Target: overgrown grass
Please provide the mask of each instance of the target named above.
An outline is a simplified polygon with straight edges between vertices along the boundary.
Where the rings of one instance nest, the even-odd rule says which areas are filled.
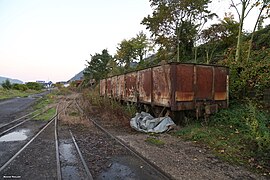
[[[50,104],[54,103],[56,99],[56,95],[55,95],[51,93],[49,94],[48,94],[42,98],[38,100],[34,107],[34,109],[43,109]]]
[[[56,108],[51,108],[49,109],[40,115],[35,118],[35,120],[49,120],[54,116],[56,112]]]
[[[17,97],[26,97],[32,94],[40,93],[42,91],[31,90],[29,89],[25,91],[21,91],[12,89],[8,90],[6,89],[0,88],[0,99],[7,99]]]
[[[261,108],[249,100],[242,102],[233,102],[228,109],[220,111],[220,112],[210,118],[208,125],[203,126],[198,121],[185,127],[176,133],[177,135],[189,140],[196,141],[205,144],[215,152],[219,156],[227,161],[250,166],[268,173],[270,173],[270,114],[261,110]]]
[[[122,113],[130,117],[133,117],[136,113],[137,112],[136,107],[134,104],[121,104],[121,102],[111,99],[107,97],[100,97],[99,93],[97,89],[93,90],[88,90],[83,92],[83,95],[85,99],[89,100],[92,106],[94,106],[108,110],[111,110],[116,113]]]
[[[37,101],[34,106],[34,110],[37,110],[37,112],[33,114],[33,116],[38,115],[36,114],[42,113],[41,115],[36,117],[35,119],[38,120],[48,120],[54,115],[56,111],[56,107],[50,107],[54,102],[55,104],[56,99],[56,95],[53,94],[55,93],[50,93],[45,96]]]

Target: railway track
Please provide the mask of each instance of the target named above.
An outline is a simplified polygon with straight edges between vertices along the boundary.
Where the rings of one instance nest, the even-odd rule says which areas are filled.
[[[81,146],[83,134],[79,134],[78,130],[72,126],[61,126],[62,121],[61,120],[70,114],[69,110],[72,108],[81,113],[80,118],[84,113],[76,99],[67,100],[67,99],[58,104],[56,113],[46,124],[18,149],[7,159],[3,162],[0,161],[0,177],[9,178],[35,179],[37,178],[46,179],[50,178],[59,180],[64,179],[105,179],[95,174],[93,175],[95,163],[103,164],[103,161],[98,162],[98,158],[95,162],[90,162],[88,156],[95,156],[97,157],[104,153],[99,151],[100,155],[93,153],[84,154],[89,151],[85,149],[89,147],[100,151],[99,147],[85,146]],[[98,134],[97,140],[105,143],[104,145],[110,144],[119,144],[116,146],[121,146],[120,151],[127,151],[126,156],[128,163],[130,160],[130,169],[125,166],[124,168],[121,166],[123,173],[128,173],[128,175],[124,174],[125,177],[137,177],[137,173],[142,177],[150,177],[150,179],[171,179],[171,177],[130,148],[124,143],[107,131],[97,123],[95,121],[91,120],[97,130],[94,131],[100,131],[101,138]],[[25,121],[30,123],[30,113],[26,117],[19,118],[12,123],[17,123],[26,126]],[[120,165],[118,161],[109,164],[106,171],[109,169],[115,170],[114,164]],[[110,172],[117,176],[111,176],[113,177],[118,177],[118,171],[114,172]],[[111,178],[107,171],[104,176],[104,177]],[[11,128],[9,124],[3,132]],[[13,125],[18,127],[21,125]],[[99,157],[101,158],[109,158],[107,157]]]
[[[84,117],[87,118],[88,121],[90,121],[99,129],[105,134],[111,138],[111,140],[115,141],[119,144],[129,152],[136,158],[143,162],[146,166],[147,166],[157,175],[157,179],[172,179],[172,177],[163,171],[161,169],[138,153],[133,149],[128,146],[128,145],[118,138],[112,134],[104,128],[94,120],[91,117],[91,119],[86,116]],[[76,106],[80,112],[84,115],[86,114],[84,112],[78,103],[76,99],[75,98],[75,102]]]
[[[50,109],[48,109],[42,112],[38,113],[37,112],[40,110],[36,110],[32,112],[18,118],[8,123],[3,124],[5,125],[0,126],[0,137],[11,131],[16,128],[22,125],[27,122],[31,121],[32,120],[36,117],[44,113],[48,110]],[[38,114],[35,114],[36,112]]]
[[[55,134],[56,148],[57,170],[57,178],[58,180],[63,179],[84,179],[93,180],[92,174],[90,172],[86,162],[80,149],[73,134],[71,129],[58,129],[58,121],[62,112],[63,116],[64,115],[63,117],[65,117],[67,112],[67,108],[73,104],[75,100],[71,100],[71,102],[64,104],[63,111],[60,113],[59,112],[57,117],[58,117],[55,122]],[[59,137],[60,134],[60,139]]]
[[[13,141],[11,138],[11,142],[6,142],[5,140],[2,142],[3,146],[1,145],[6,151],[0,153],[5,155],[5,157],[1,158],[0,165],[0,178],[17,178],[28,179],[32,177],[31,174],[35,172],[35,170],[29,171],[30,169],[35,169],[35,164],[34,160],[40,156],[38,155],[35,157],[34,153],[36,149],[33,145],[40,141],[41,133],[44,136],[54,123],[55,122],[54,128],[56,131],[56,122],[58,116],[58,112],[62,112],[60,111],[57,106],[57,110],[54,116],[49,119],[47,123],[43,123],[42,126],[37,125],[36,132],[27,137],[27,139],[22,141]],[[8,135],[19,128],[23,126],[27,127],[27,124],[33,128],[30,123],[41,123],[39,122],[30,121],[39,115],[47,111],[40,112],[42,113],[34,114],[38,111],[34,111],[15,120],[2,126],[1,127],[0,137],[6,134]],[[11,152],[9,152],[9,146],[16,146],[17,148]],[[43,146],[38,150],[42,151]],[[54,136],[51,138],[55,138]],[[0,150],[2,151],[2,147]],[[50,141],[45,140],[48,142]],[[54,141],[57,142],[57,140]]]

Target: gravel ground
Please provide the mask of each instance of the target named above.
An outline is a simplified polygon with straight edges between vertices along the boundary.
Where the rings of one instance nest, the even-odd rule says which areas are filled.
[[[164,133],[153,137],[165,143],[161,146],[151,144],[144,141],[149,137],[154,138],[150,135],[136,132],[130,128],[128,119],[123,115],[112,112],[111,111],[91,106],[88,101],[81,100],[80,103],[88,113],[88,117],[94,119],[112,133],[150,161],[169,174],[174,179],[267,179],[267,177],[253,173],[242,167],[231,165],[222,161],[216,157],[208,150],[198,146],[195,142],[187,142],[175,136]]]
[[[60,122],[62,127],[67,127],[72,130],[73,133],[85,159],[87,164],[94,179],[160,179],[164,179],[163,177],[153,170],[143,162],[134,156],[117,142],[97,128],[89,121],[85,118],[79,115],[79,112],[75,105],[76,104],[71,104],[67,109],[65,113],[60,116]]]
[[[169,134],[165,134],[155,135],[139,133],[131,129],[127,117],[120,112],[114,112],[104,108],[102,109],[92,106],[87,102],[80,100],[79,102],[85,109],[88,113],[88,118],[93,119],[154,164],[167,173],[174,179],[266,179],[268,178],[250,172],[242,167],[233,166],[223,162],[210,153],[212,152],[199,146],[193,142],[187,142]],[[74,94],[65,98],[61,97],[61,102],[60,109],[64,109],[59,118],[59,127],[58,132],[59,136],[60,154],[63,175],[64,179],[85,179],[86,176],[71,140],[68,129],[72,131],[85,159],[90,171],[95,179],[165,179],[140,160],[136,158],[128,151],[97,128],[88,120],[82,116],[76,107],[75,103],[71,103],[68,108],[64,108],[66,104],[78,96],[78,94]],[[36,139],[5,169],[0,173],[0,177],[19,177],[22,179],[57,179],[56,166],[56,159],[54,133],[54,123],[53,123]],[[148,138],[153,138],[158,139],[165,144],[162,145],[155,145],[144,141]],[[0,147],[0,151],[10,147],[17,148],[23,145],[16,145],[4,146],[4,141]],[[32,126],[27,125],[28,128],[34,127],[35,122]],[[6,154],[0,154],[2,158]]]
[[[10,132],[1,137],[0,138],[0,165],[4,164],[8,159],[12,157],[13,153],[14,154],[28,142],[45,124],[47,122],[41,121],[30,121],[23,124],[23,125],[16,128]]]
[[[30,179],[57,179],[56,164],[55,144],[54,137],[54,123],[51,123],[48,128],[44,131],[18,156],[10,163],[8,167],[4,169],[1,173],[1,177],[17,176],[21,179],[29,180]]]

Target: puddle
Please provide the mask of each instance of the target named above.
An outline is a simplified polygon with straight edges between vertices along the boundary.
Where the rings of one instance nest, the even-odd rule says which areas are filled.
[[[104,171],[100,173],[96,179],[101,180],[121,179],[136,180],[134,179],[146,180],[153,179],[158,180],[162,180],[165,178],[158,174],[151,168],[145,164],[140,160],[139,159],[132,156],[126,155],[128,156],[117,156],[113,158],[110,160],[112,164]]]
[[[21,141],[26,140],[28,136],[26,134],[31,130],[27,129],[21,129],[21,130],[9,133],[1,137],[0,138],[0,142],[4,142],[17,141]]]
[[[103,172],[98,178],[99,179],[105,180],[114,179],[136,179],[136,176],[134,172],[128,167],[124,165],[120,164],[116,162],[115,161],[107,172]]]
[[[78,162],[81,162],[77,159],[75,147],[71,144],[60,143],[59,149],[60,153],[60,159],[62,167],[61,166],[62,175],[63,179],[86,179],[85,175],[82,172],[79,166],[78,167]]]
[[[76,167],[72,166],[66,166],[61,168],[63,179],[80,179],[80,174],[79,176],[78,171]]]
[[[74,154],[74,147],[70,144],[61,143],[60,148],[60,152],[61,156],[64,160],[64,161],[68,163],[72,163],[76,162],[76,156]]]

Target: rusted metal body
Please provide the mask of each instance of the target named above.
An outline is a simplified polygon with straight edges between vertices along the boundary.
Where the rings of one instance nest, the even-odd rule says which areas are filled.
[[[102,79],[101,81],[100,79],[100,93],[99,91],[100,95],[101,96],[106,96],[106,79]]]
[[[155,106],[164,107],[172,111],[195,110],[198,116],[201,116],[203,112],[207,114],[215,113],[219,108],[228,108],[228,84],[229,68],[222,66],[218,66],[198,64],[172,63],[149,68],[142,70],[129,73],[122,75],[100,80],[100,92],[101,96],[105,95],[112,98],[129,102],[133,102]]]
[[[133,73],[129,73],[125,75],[125,95],[123,99],[123,100],[133,102],[137,102],[137,97],[138,93],[137,88],[137,72],[131,72]]]

